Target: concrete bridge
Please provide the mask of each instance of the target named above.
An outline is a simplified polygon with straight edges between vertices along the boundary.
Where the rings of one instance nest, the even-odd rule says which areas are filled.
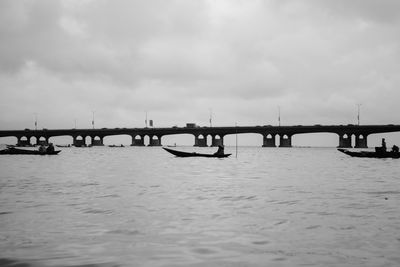
[[[162,136],[185,134],[190,134],[194,136],[194,146],[204,147],[208,146],[206,137],[211,136],[211,146],[223,145],[225,136],[229,135],[251,133],[259,134],[263,136],[263,147],[276,147],[276,138],[278,135],[279,141],[279,147],[292,147],[292,137],[297,134],[318,133],[334,133],[338,135],[338,147],[347,148],[364,148],[368,147],[367,140],[368,135],[380,133],[396,132],[400,132],[400,125],[388,124],[390,125],[319,125],[305,126],[301,125],[291,126],[251,126],[229,127],[183,127],[161,128],[116,128],[112,129],[108,128],[96,129],[53,129],[31,130],[27,129],[23,130],[6,130],[0,131],[0,137],[15,137],[18,145],[46,144],[50,142],[49,138],[61,136],[71,136],[75,146],[84,146],[88,145],[97,146],[102,146],[104,137],[108,136],[123,135],[129,135],[132,139],[131,146],[145,146],[144,140],[146,136],[149,138],[149,146],[162,146]],[[86,144],[87,137],[90,137],[90,144]],[[352,136],[354,136],[355,144],[352,144]]]

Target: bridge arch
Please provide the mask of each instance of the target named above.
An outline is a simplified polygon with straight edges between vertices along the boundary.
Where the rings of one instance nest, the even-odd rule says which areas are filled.
[[[291,147],[292,145],[292,135],[283,133],[281,135],[280,133],[279,146],[280,147]]]
[[[183,134],[174,134],[164,135],[162,138],[162,143],[165,145],[178,145],[191,146],[196,145],[196,135],[185,133],[181,133]]]
[[[263,145],[261,146],[266,147],[276,147],[277,141],[277,135],[275,134],[269,133],[267,133],[263,135]]]
[[[29,136],[20,136],[22,137],[18,137],[17,145],[22,146],[30,146],[32,144],[30,139],[32,138]]]
[[[336,147],[338,142],[338,134],[326,132],[322,132],[318,133],[311,133],[297,134],[293,135],[292,140],[292,145],[294,146],[307,147]]]
[[[161,146],[161,140],[162,136],[160,135],[150,135],[149,138],[150,138],[149,141],[149,146]]]
[[[339,142],[338,147],[343,148],[351,148],[352,146],[352,134],[348,133],[343,133],[343,132],[341,133],[337,133],[339,136]]]
[[[104,136],[103,140],[103,144],[106,145],[127,145],[127,144],[131,145],[132,143],[132,136],[127,134],[123,134],[119,135],[110,135]]]
[[[237,134],[238,146],[261,146],[263,143],[263,135],[259,133],[239,133]],[[236,144],[236,133],[231,133],[233,134],[228,134],[224,136],[224,145],[229,146],[235,146]]]
[[[203,147],[207,147],[207,135],[203,134],[194,134],[194,146]]]
[[[368,147],[367,142],[367,138],[368,134],[355,134],[355,146],[353,147],[358,148],[366,148]]]
[[[145,145],[144,141],[145,137],[144,135],[134,134],[135,135],[131,135],[131,146],[143,146]]]
[[[214,147],[221,145],[225,145],[224,144],[223,136],[222,136],[218,134],[214,135],[211,135],[211,146]]]
[[[91,145],[92,139],[92,137],[90,136],[85,136],[84,138],[86,146],[87,145]]]
[[[37,138],[37,142],[35,143],[38,145],[43,145],[41,144],[46,145],[50,142],[48,142],[48,138],[41,136]]]
[[[85,137],[86,136],[78,135],[77,136],[73,136],[73,145],[77,147],[79,147],[86,146]]]
[[[95,135],[96,136],[91,136],[91,145],[94,146],[102,146],[104,145],[103,140],[103,136]]]
[[[1,137],[1,139],[0,144],[15,145],[19,143],[19,138],[15,136],[10,136],[6,137]]]
[[[73,144],[73,140],[72,141],[71,143],[71,138],[73,139],[73,136],[67,135],[60,135],[56,136],[52,136],[48,138],[48,142],[57,145],[69,145]]]

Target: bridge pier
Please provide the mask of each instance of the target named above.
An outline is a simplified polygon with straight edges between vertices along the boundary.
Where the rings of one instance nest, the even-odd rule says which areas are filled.
[[[150,135],[149,146],[161,146],[161,136],[152,135],[151,137]],[[156,138],[153,137],[158,137]]]
[[[286,135],[281,135],[280,138],[280,143],[279,147],[292,147],[291,136],[292,135],[288,135],[284,134]]]
[[[269,134],[267,135],[263,135],[263,143],[262,147],[276,147],[275,137],[274,133],[273,135]]]
[[[367,141],[367,137],[368,135],[366,134],[362,135],[361,133],[360,135],[356,135],[355,142],[355,148],[368,148]]]
[[[36,145],[48,145],[49,143],[49,137],[45,137],[44,136],[45,140],[40,140],[40,138],[44,137],[42,136],[36,136]]]
[[[99,139],[96,140],[96,137],[98,136],[91,136],[91,146],[104,146],[103,140],[105,138],[101,136],[100,135]]]
[[[201,147],[207,147],[207,138],[205,136],[201,135],[197,135],[197,137],[195,134],[195,139],[194,146]],[[202,136],[202,138],[199,137]]]
[[[222,145],[224,145],[223,142],[223,136],[216,135],[212,135],[212,142],[211,147],[216,147],[220,145],[224,146]],[[218,136],[219,138],[216,137]]]
[[[30,139],[30,137],[25,140],[22,140],[22,137],[17,137],[18,141],[17,142],[17,146],[31,146]]]
[[[338,148],[352,148],[351,139],[351,134],[339,134],[339,144]]]
[[[84,147],[86,146],[86,142],[85,141],[86,137],[84,136],[82,136],[82,139],[78,139],[77,140],[78,136],[73,136],[73,146],[78,147]]]
[[[138,135],[136,136],[131,136],[132,138],[131,146],[144,146],[144,136],[140,136]],[[140,138],[135,138],[138,137]]]

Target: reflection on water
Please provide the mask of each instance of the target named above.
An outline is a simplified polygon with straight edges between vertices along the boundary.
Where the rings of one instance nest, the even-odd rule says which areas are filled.
[[[296,266],[300,265],[321,266],[399,266],[400,234],[400,161],[391,159],[360,159],[347,157],[334,149],[290,148],[240,148],[238,158],[217,159],[213,158],[177,158],[158,148],[125,147],[121,148],[94,147],[90,148],[66,148],[57,156],[2,155],[0,162],[0,266]],[[211,152],[216,149],[187,147],[182,150]],[[234,154],[234,148],[227,147],[225,152]]]

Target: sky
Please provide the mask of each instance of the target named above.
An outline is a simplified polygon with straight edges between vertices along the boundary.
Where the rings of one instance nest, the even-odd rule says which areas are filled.
[[[396,0],[202,0],[193,1],[181,0],[70,0],[66,1],[48,0],[1,0],[0,5],[0,130],[33,128],[36,119],[40,128],[91,128],[93,114],[95,119],[95,127],[144,127],[146,114],[156,127],[184,126],[188,122],[207,127],[212,116],[212,126],[253,125],[278,125],[278,109],[282,125],[345,124],[356,124],[358,110],[360,106],[360,124],[399,124],[400,74],[400,1]]]

